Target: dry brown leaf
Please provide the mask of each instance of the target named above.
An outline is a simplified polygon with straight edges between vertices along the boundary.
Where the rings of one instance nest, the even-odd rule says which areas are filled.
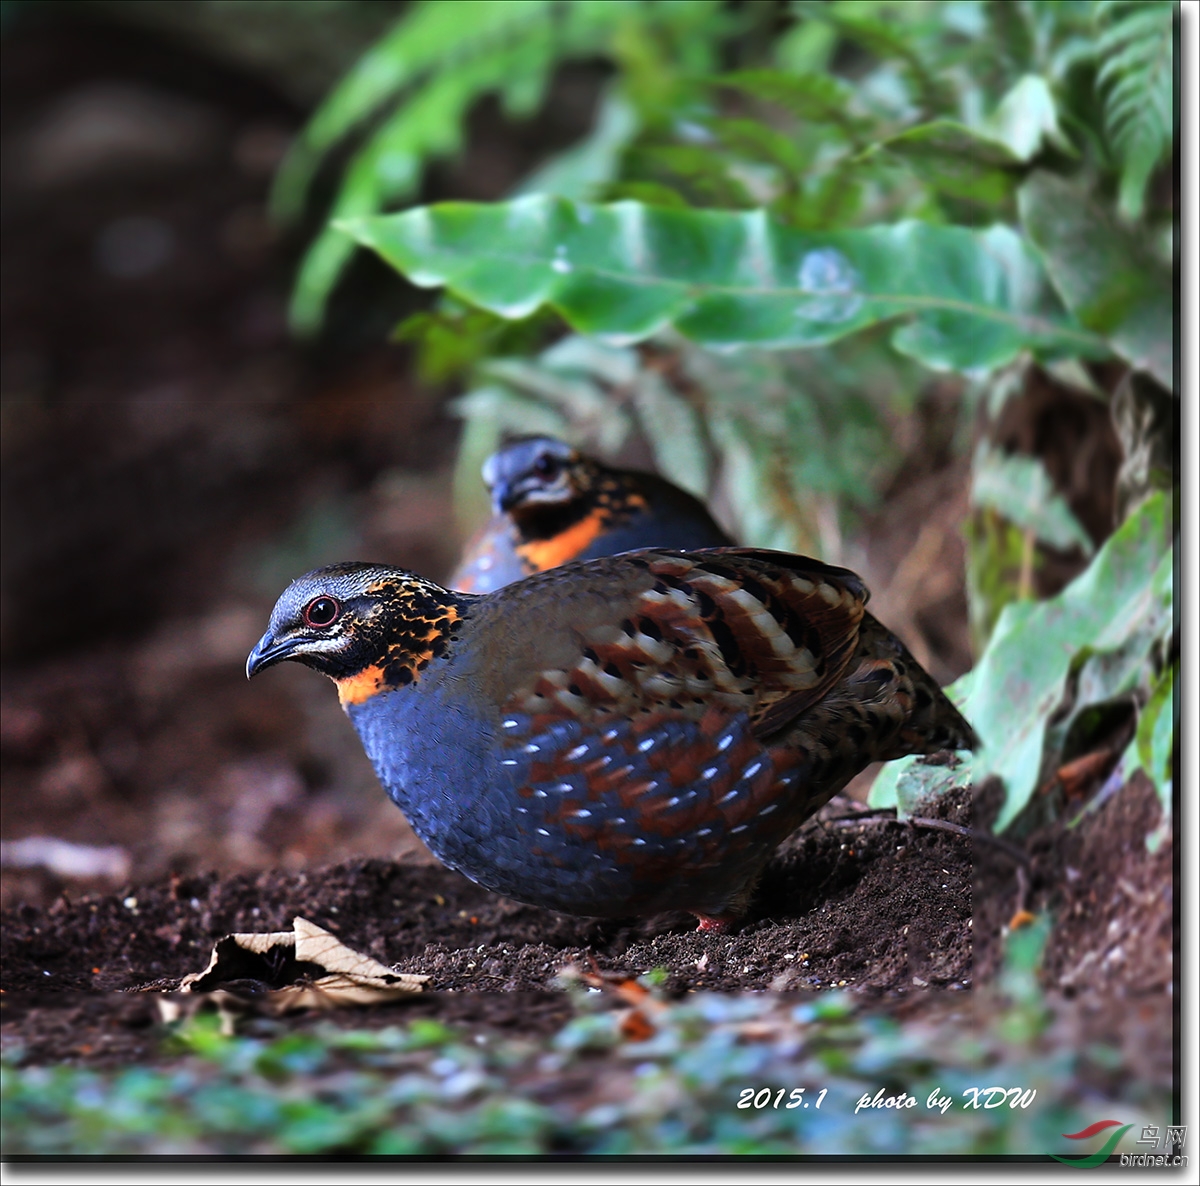
[[[618,1027],[620,1033],[623,1038],[632,1042],[644,1042],[655,1036],[657,1029],[639,1008],[627,1008],[620,1016]]]
[[[230,934],[216,943],[207,968],[184,978],[180,986],[181,992],[206,993],[222,990],[236,994],[239,987],[266,1004],[270,1011],[279,1013],[302,1008],[331,1008],[384,1003],[422,990],[427,976],[395,972],[372,958],[348,947],[327,930],[299,916],[290,932]]]
[[[1081,799],[1091,786],[1102,781],[1111,771],[1120,755],[1116,750],[1103,749],[1082,756],[1058,768],[1056,775],[1068,799]]]

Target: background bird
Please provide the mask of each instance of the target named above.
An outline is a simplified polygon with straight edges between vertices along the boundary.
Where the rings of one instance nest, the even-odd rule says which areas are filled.
[[[733,546],[733,542],[700,501],[663,478],[648,473],[612,467],[552,436],[527,436],[514,439],[486,460],[481,474],[492,498],[493,515],[465,546],[461,562],[450,579],[450,588],[482,594],[572,560],[591,559],[646,547],[686,549]],[[866,611],[863,629],[869,636],[886,642],[897,653],[909,654],[900,639]],[[928,687],[937,687],[931,677],[924,675]]]
[[[702,928],[724,928],[743,915],[755,882],[776,845],[871,761],[976,745],[972,729],[896,638],[864,611],[868,591],[854,573],[786,553],[731,548],[686,552],[648,550],[559,566],[482,596],[453,592],[406,571],[356,563],[317,570],[295,581],[277,601],[267,632],[247,659],[248,676],[286,659],[301,662],[331,677],[382,783],[435,856],[476,882],[512,898],[574,914],[626,917],[682,908],[699,916]]]
[[[491,495],[493,516],[467,544],[461,563],[448,582],[453,589],[484,594],[518,579],[576,559],[590,559],[645,547],[690,549],[725,546],[733,543],[698,499],[654,474],[609,467],[559,440],[541,435],[515,439],[485,461],[482,477]]]

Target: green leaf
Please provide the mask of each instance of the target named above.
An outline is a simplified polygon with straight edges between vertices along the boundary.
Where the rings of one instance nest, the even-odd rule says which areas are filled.
[[[1113,221],[1080,186],[1046,172],[1036,172],[1023,184],[1017,199],[1022,224],[1041,252],[1051,281],[1068,308],[1083,326],[1107,337],[1116,353],[1138,368],[1149,371],[1165,389],[1175,391],[1173,339],[1174,325],[1173,283],[1170,272],[1133,233]]]
[[[867,121],[852,115],[853,92],[846,85],[827,74],[793,74],[768,70],[745,70],[724,75],[715,80],[722,85],[735,88],[758,99],[782,106],[805,123],[829,124],[839,129],[849,140],[856,141],[868,126]]]
[[[503,316],[517,319],[548,303],[577,331],[629,343],[669,326],[710,347],[805,347],[828,343],[882,321],[906,319],[892,340],[899,350],[937,369],[989,368],[1007,361],[1023,349],[1094,354],[1101,343],[1069,321],[1049,297],[1036,262],[1015,233],[1001,226],[983,232],[911,222],[819,234],[797,231],[771,221],[763,212],[671,210],[625,202],[599,207],[541,195],[498,205],[447,203],[389,216],[348,220],[338,225],[421,287],[447,286],[456,296]]]
[[[1005,454],[981,442],[976,451],[973,468],[971,497],[974,505],[993,509],[1019,528],[1032,532],[1038,540],[1064,552],[1078,546],[1089,557],[1094,549],[1091,538],[1074,515],[1063,497],[1055,490],[1053,482],[1041,461],[1034,457]]]
[[[902,159],[923,180],[934,188],[951,196],[992,206],[1002,204],[1013,192],[1017,181],[1013,170],[1021,161],[1004,143],[983,136],[962,124],[947,120],[938,120],[916,126],[880,142],[858,159],[864,160],[881,153]]]
[[[632,0],[431,0],[415,5],[352,69],[299,136],[278,174],[271,203],[277,218],[294,219],[300,214],[316,169],[334,145],[379,113],[385,112],[348,168],[331,212],[334,219],[369,214],[414,197],[429,161],[456,152],[464,141],[467,113],[486,94],[497,94],[506,116],[526,118],[541,105],[554,67],[563,59],[621,55],[617,43],[634,31],[640,44],[649,44],[646,32],[665,39],[683,59],[707,73],[709,44],[721,38],[728,24],[713,6],[700,0],[670,0],[652,5]],[[328,228],[316,240],[303,263],[292,302],[291,321],[298,333],[310,332],[320,324],[328,297],[354,247]],[[629,109],[610,118],[578,152],[561,160],[554,176],[558,184],[580,186],[612,176],[620,150],[631,137]]]
[[[1068,679],[1087,659],[1128,649],[1117,664],[1127,673],[1130,656],[1139,660],[1142,672],[1151,671],[1155,652],[1172,627],[1172,565],[1170,505],[1161,493],[1149,498],[1106,542],[1085,571],[1057,597],[1044,601],[1011,603],[1003,612],[988,647],[975,669],[947,690],[980,735],[985,747],[956,770],[957,785],[977,784],[994,774],[1005,786],[1005,801],[995,827],[1002,832],[1030,801],[1043,767],[1048,723],[1062,703]],[[928,785],[944,778],[944,767],[926,767],[911,757],[885,766],[871,791],[871,803],[895,804],[900,779],[921,779]],[[909,783],[909,795],[918,790]]]
[[[995,112],[985,121],[984,131],[995,140],[1006,146],[1018,161],[1029,162],[1048,145],[1075,154],[1059,126],[1056,105],[1048,83],[1040,75],[1026,74],[1018,80],[1001,101]]]
[[[1176,664],[1171,664],[1159,677],[1140,715],[1135,740],[1137,754],[1141,767],[1154,784],[1158,792],[1164,816],[1169,815],[1172,807],[1173,758],[1176,714],[1175,707]]]

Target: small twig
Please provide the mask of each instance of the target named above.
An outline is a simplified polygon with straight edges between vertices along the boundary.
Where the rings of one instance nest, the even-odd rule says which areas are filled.
[[[821,822],[830,826],[847,826],[851,824],[874,819],[888,820],[896,818],[896,808],[881,808],[875,809],[865,808],[852,815],[835,817],[821,821],[818,817],[814,822]]]
[[[1017,592],[1017,599],[1022,600],[1028,599],[1032,596],[1033,588],[1033,577],[1035,534],[1031,529],[1026,529],[1023,535],[1021,560]]]
[[[1030,860],[1029,855],[1016,846],[989,833],[978,831],[956,823],[923,817],[908,817],[902,820],[895,817],[895,809],[888,808],[865,811],[851,817],[826,821],[832,827],[848,827],[870,819],[885,823],[895,823],[920,828],[945,831],[992,846],[1023,866],[1029,866]]]
[[[1019,866],[1016,871],[1018,887],[1018,895],[1017,908],[1014,914],[1014,918],[1019,914],[1027,910],[1027,904],[1029,888],[1029,883],[1024,868]]]

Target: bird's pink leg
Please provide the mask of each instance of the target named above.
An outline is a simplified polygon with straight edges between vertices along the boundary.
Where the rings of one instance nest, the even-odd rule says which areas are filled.
[[[722,934],[730,931],[736,919],[729,916],[720,916],[716,917],[700,914],[695,914],[699,921],[697,930],[701,932]]]

